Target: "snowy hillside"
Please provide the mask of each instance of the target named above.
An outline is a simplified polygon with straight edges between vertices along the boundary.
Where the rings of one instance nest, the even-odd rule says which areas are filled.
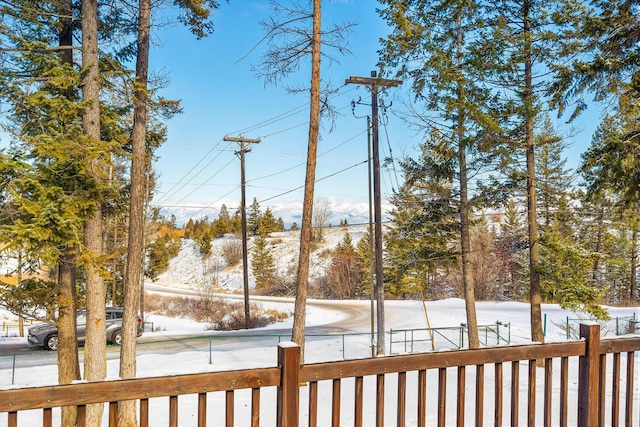
[[[183,240],[181,249],[178,256],[170,261],[169,269],[158,277],[155,281],[157,285],[197,289],[204,285],[211,285],[217,280],[219,289],[234,292],[241,292],[243,287],[242,262],[230,267],[222,256],[223,245],[234,239],[241,242],[237,236],[229,235],[222,238],[213,239],[211,253],[206,256],[201,255],[194,241],[190,240]],[[312,281],[324,275],[330,261],[329,251],[335,247],[344,237],[347,230],[355,246],[368,230],[368,226],[359,225],[346,227],[329,227],[324,229],[323,236],[323,242],[313,244],[310,259],[310,280]],[[275,266],[279,275],[295,275],[297,266],[300,232],[296,231],[272,233],[266,239],[269,244],[270,251],[275,261]],[[248,251],[249,285],[252,289],[256,283],[251,273],[251,252],[253,237],[248,240]]]

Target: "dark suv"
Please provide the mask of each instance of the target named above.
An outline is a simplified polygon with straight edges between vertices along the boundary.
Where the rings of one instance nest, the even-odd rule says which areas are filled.
[[[58,347],[58,330],[56,326],[50,323],[37,323],[28,328],[28,340],[29,344],[42,347],[47,350],[55,351]],[[122,338],[121,328],[122,329],[123,308],[119,307],[106,307],[106,333],[107,343],[120,345]],[[86,311],[79,311],[76,321],[77,323],[77,338],[80,343],[84,343],[86,330]],[[137,337],[141,336],[143,332],[143,324],[142,319],[138,317]]]

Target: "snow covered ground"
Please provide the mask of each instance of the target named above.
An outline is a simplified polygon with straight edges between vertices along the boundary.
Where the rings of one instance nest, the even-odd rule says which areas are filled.
[[[235,333],[246,335],[241,339],[228,338],[234,334],[209,331],[206,325],[183,319],[170,318],[149,314],[145,320],[153,323],[155,332],[147,332],[140,340],[138,360],[138,377],[155,376],[275,366],[278,340],[290,340],[291,319],[263,328]],[[370,301],[310,302],[307,317],[308,335],[334,333],[330,336],[309,336],[305,349],[305,362],[310,363],[366,357],[370,354]],[[409,351],[401,344],[391,342],[391,330],[456,327],[465,322],[464,301],[452,298],[438,301],[385,301],[385,326],[387,338],[387,351],[395,354]],[[190,242],[184,242],[180,256],[171,261],[170,270],[161,276],[154,285],[180,290],[194,289],[200,284],[212,280],[212,262],[219,267],[218,280],[230,292],[238,291],[242,285],[240,268],[225,266],[220,260],[218,243],[214,243],[213,255],[203,260]],[[510,324],[509,343],[514,344],[529,343],[529,306],[523,303],[511,302],[478,302],[477,307],[478,321],[480,325]],[[546,342],[566,340],[566,320],[584,317],[546,303],[542,308],[545,324]],[[297,238],[288,233],[274,237],[273,251],[282,271],[290,267],[297,254]],[[36,367],[20,368],[36,374],[16,386],[33,386],[56,383],[55,357],[49,362]],[[213,337],[209,343],[190,344],[183,349],[161,350],[144,341],[175,336]],[[208,405],[209,425],[221,425],[224,415],[224,394],[211,393]],[[197,412],[195,397],[180,397],[179,425],[194,425]],[[262,395],[261,425],[272,426],[276,409],[271,403],[276,390],[265,390]],[[151,412],[153,427],[167,425],[168,399],[153,399]],[[344,380],[342,384],[344,406],[342,424],[351,425],[354,415],[349,403],[353,401],[352,380]],[[389,409],[385,411],[385,425],[395,425],[395,376],[389,376],[386,386]],[[437,372],[430,372],[428,378],[428,425],[434,425],[436,413],[435,385]],[[249,393],[236,392],[236,425],[248,425],[247,412]],[[449,424],[455,421],[455,370],[447,379],[449,393],[447,408]],[[485,403],[487,420],[493,419],[492,388],[493,384],[492,369],[487,369]],[[640,355],[636,355],[634,421],[640,420]],[[2,346],[24,342],[26,338],[17,337],[14,330],[0,331],[0,355],[7,355]],[[328,414],[330,410],[331,384],[320,386],[320,413]],[[41,411],[20,413],[19,426],[40,426]],[[292,314],[293,307],[290,299],[261,302],[269,307]],[[610,308],[611,317],[640,317],[639,308]],[[27,379],[26,374],[0,364],[0,388],[8,386],[3,379],[8,375]],[[317,253],[312,260],[311,276],[320,273],[328,261]],[[375,401],[375,379],[365,379],[365,399]],[[118,378],[117,355],[108,360],[108,379]],[[471,367],[467,373],[467,400],[473,405],[474,385],[469,381],[475,375]],[[327,235],[327,248],[343,238],[344,231],[336,229]],[[572,361],[570,387],[574,392],[577,382],[576,363]],[[407,401],[407,416],[415,417],[415,396]],[[605,336],[612,337],[615,333],[615,322],[602,326]],[[367,229],[350,229],[354,245]],[[0,310],[0,322],[16,320],[10,313]],[[415,390],[416,376],[411,374],[407,376],[408,390]],[[473,406],[467,408],[467,425],[473,425]],[[526,381],[521,381],[521,401],[526,401]],[[373,425],[373,413],[366,413],[365,425]],[[448,342],[437,341],[437,349],[449,349]],[[521,426],[526,424],[526,410],[520,409]],[[575,425],[575,408],[570,408],[570,425]],[[6,414],[0,414],[0,427],[7,426]],[[509,404],[505,402],[505,425],[509,417]],[[526,375],[527,365],[524,361],[519,370]],[[542,370],[538,371],[538,384],[543,384]],[[508,387],[509,370],[505,370],[505,387]],[[318,425],[328,425],[328,417],[324,417]],[[303,386],[301,393],[304,400],[308,389]],[[559,390],[559,384],[553,384],[554,394]],[[270,334],[280,335],[275,338],[264,338]],[[416,425],[415,421],[408,421],[408,426]]]
[[[228,370],[276,365],[277,340],[273,340],[265,344],[247,338],[214,348],[212,352],[196,348],[174,352],[144,350],[145,345],[139,345],[138,373],[141,377]],[[345,335],[338,334],[333,337],[310,338],[305,349],[306,363],[367,356],[369,343],[368,328],[365,321],[360,329],[349,331],[363,333],[352,337],[346,336],[349,341],[345,348]],[[528,343],[529,313],[527,304],[508,302],[479,302],[478,307],[479,324],[511,323],[511,344]],[[426,328],[427,322],[423,304],[418,301],[387,301],[385,305],[387,330],[407,328]],[[430,324],[433,328],[458,325],[464,321],[464,302],[458,299],[439,300],[425,303]],[[205,330],[206,325],[180,319],[170,319],[152,315],[148,319],[163,331],[144,334],[146,338],[179,335],[211,335],[216,333]],[[560,341],[565,339],[565,332],[561,327],[568,317],[577,318],[576,314],[565,311],[554,305],[543,305],[547,323],[547,341]],[[326,324],[340,324],[341,319],[350,318],[343,310],[311,306],[307,320],[309,328]],[[197,413],[195,396],[180,397],[180,425],[193,425]],[[224,411],[224,395],[213,393],[209,399],[209,425],[221,425]],[[168,399],[155,399],[152,403],[152,426],[167,426]],[[395,376],[389,376],[385,386],[389,401],[385,425],[395,425]],[[275,414],[269,401],[275,397],[275,390],[265,390],[262,395],[262,412],[263,425],[270,426]],[[246,409],[250,403],[249,393],[236,392],[236,425],[245,425]],[[37,381],[32,381],[31,386],[41,383],[55,383],[56,373],[55,364],[37,367]],[[435,423],[435,389],[437,372],[430,372],[428,378],[430,415],[427,422]],[[285,322],[250,332],[257,335],[284,331],[284,340],[292,323],[290,319]],[[492,369],[487,369],[486,386],[486,415],[492,417]],[[319,406],[330,412],[331,385],[321,385]],[[20,425],[32,426],[39,422],[42,413],[36,411],[20,414]],[[449,401],[448,412],[455,411],[455,370],[448,377]],[[368,310],[368,301],[339,302],[339,304],[353,310]],[[352,402],[352,380],[344,380],[342,385],[344,402]],[[629,316],[638,311],[632,308],[611,308],[611,316]],[[367,378],[365,382],[366,396],[375,399],[375,378]],[[108,363],[108,378],[117,378],[118,359],[110,359]],[[571,367],[570,388],[575,392],[577,368],[574,360]],[[640,380],[636,378],[634,394],[636,401],[635,408],[640,409]],[[414,418],[416,402],[414,397],[407,401],[407,414]],[[343,425],[349,425],[353,417],[352,410],[344,410]],[[408,390],[415,390],[417,376],[408,374]],[[474,385],[470,382],[467,388],[467,398],[472,406]],[[2,336],[0,345],[24,338]],[[521,401],[526,399],[526,381],[521,380]],[[473,425],[473,408],[469,405],[467,425]],[[365,425],[373,425],[373,414],[366,414]],[[507,367],[505,371],[505,387],[509,384],[510,373]],[[0,427],[7,426],[6,414],[0,417]],[[520,373],[526,373],[526,362],[521,362]],[[509,420],[508,401],[505,405],[505,420]],[[471,367],[466,374],[469,379],[475,377]],[[539,370],[539,384],[543,384],[543,370]],[[570,410],[570,420],[575,421],[575,410]],[[403,352],[402,345],[397,345],[394,353]],[[304,400],[308,390],[304,386],[301,391]],[[520,409],[520,417],[526,417],[526,410]],[[451,423],[456,418],[453,412],[448,417]],[[275,303],[283,308],[292,303]],[[636,377],[640,374],[640,368],[636,367]],[[408,426],[417,424],[409,421]],[[554,385],[555,393],[559,386]]]

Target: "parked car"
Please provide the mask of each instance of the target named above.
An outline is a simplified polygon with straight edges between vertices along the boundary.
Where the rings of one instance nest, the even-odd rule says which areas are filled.
[[[58,329],[54,324],[48,323],[37,323],[28,328],[28,343],[35,346],[40,346],[47,350],[54,351],[58,349]],[[119,307],[106,307],[106,333],[107,343],[120,345],[122,340],[122,328],[123,308]],[[77,337],[79,343],[84,343],[86,336],[86,310],[79,311],[76,321],[77,323]],[[138,317],[137,337],[141,336],[143,332],[143,324],[142,319]]]

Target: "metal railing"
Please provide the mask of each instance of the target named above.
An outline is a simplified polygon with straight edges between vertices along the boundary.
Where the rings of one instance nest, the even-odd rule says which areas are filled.
[[[411,353],[448,349],[454,349],[458,350],[465,347],[465,342],[468,343],[468,326],[463,323],[458,326],[452,327],[426,328],[402,329],[391,329],[389,333],[390,339],[390,354]],[[511,341],[511,322],[504,323],[496,320],[495,324],[483,325],[478,325],[478,333],[481,346],[491,346],[504,344],[508,345]]]

